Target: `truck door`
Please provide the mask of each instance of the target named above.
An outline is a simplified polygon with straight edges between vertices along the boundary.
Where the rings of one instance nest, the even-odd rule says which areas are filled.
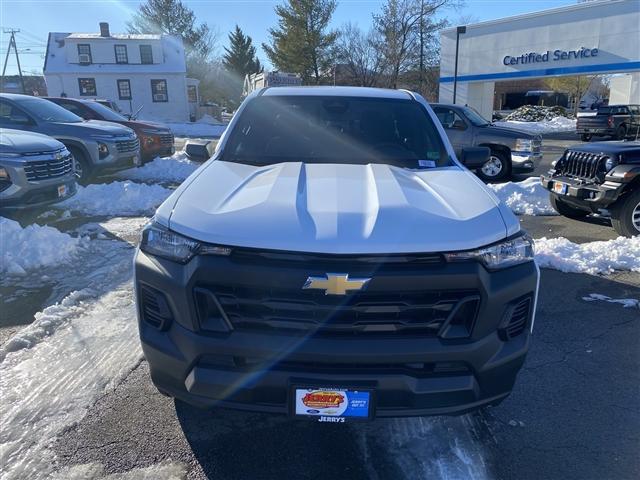
[[[472,132],[469,131],[469,126],[464,118],[454,110],[450,108],[442,106],[434,106],[433,108],[434,112],[442,124],[457,156],[459,157],[464,147],[472,146]]]

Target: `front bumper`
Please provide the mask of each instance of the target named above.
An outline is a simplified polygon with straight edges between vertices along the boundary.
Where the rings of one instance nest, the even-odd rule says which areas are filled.
[[[592,181],[588,182],[578,179],[570,177],[550,174],[540,176],[541,182],[545,189],[549,190],[551,194],[560,197],[566,203],[576,208],[596,213],[601,209],[605,209],[619,198],[626,184],[622,183],[609,181],[600,184]],[[567,185],[566,193],[560,194],[553,191],[553,187],[556,182],[560,182]]]
[[[471,338],[451,340],[432,336],[386,334],[341,336],[301,335],[290,332],[236,329],[223,333],[204,332],[199,327],[193,290],[203,279],[245,284],[271,278],[280,283],[291,279],[301,286],[305,276],[318,273],[304,266],[275,272],[272,267],[249,264],[237,264],[232,258],[196,257],[184,266],[139,252],[135,259],[136,292],[139,308],[139,328],[143,351],[150,367],[152,381],[161,391],[200,407],[222,406],[246,410],[286,414],[290,412],[290,390],[295,385],[342,386],[368,388],[374,391],[376,407],[375,415],[379,417],[461,414],[487,404],[497,404],[510,393],[528,350],[534,311],[532,306],[524,332],[508,341],[499,335],[498,328],[513,301],[529,296],[535,306],[539,273],[533,262],[491,273],[476,263],[450,264],[417,272],[376,272],[369,285],[370,290],[382,285],[400,290],[407,285],[419,285],[427,290],[444,290],[448,288],[474,288],[482,299]],[[163,293],[175,319],[160,329],[145,320],[140,306],[141,285]],[[354,277],[363,273],[351,268]]]
[[[97,143],[93,154],[93,161],[95,170],[101,173],[111,173],[138,166],[141,162],[140,144],[138,139],[134,137],[121,140],[100,140],[99,142],[107,146],[109,153],[103,158],[99,158]]]
[[[536,164],[541,161],[543,157],[542,153],[528,153],[520,152],[522,153],[512,152],[511,158],[512,162],[512,172],[520,174],[521,173],[529,173],[535,170]]]

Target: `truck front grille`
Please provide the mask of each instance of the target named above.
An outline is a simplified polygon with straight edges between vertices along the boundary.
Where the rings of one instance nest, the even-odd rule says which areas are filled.
[[[121,140],[116,142],[116,147],[119,153],[130,153],[128,152],[136,153],[139,149],[139,140],[136,138],[129,140]]]
[[[160,135],[160,144],[164,146],[172,146],[174,143],[174,136],[171,134],[164,134]]]
[[[73,170],[73,157],[65,149],[51,154],[51,160],[42,159],[27,161],[24,169],[26,177],[29,182],[44,180],[60,177],[67,175]]]
[[[567,151],[564,157],[559,163],[557,169],[557,173],[564,176],[573,177],[584,179],[595,179],[597,176],[606,174],[605,162],[610,157],[607,155],[587,152],[571,151]]]
[[[391,334],[419,334],[429,336],[436,336],[443,333],[448,338],[458,338],[470,335],[480,303],[478,292],[465,290],[453,291],[427,291],[408,293],[392,292],[388,293],[363,291],[343,296],[326,295],[321,291],[279,289],[275,288],[263,289],[255,287],[233,287],[221,285],[209,285],[205,289],[215,296],[220,307],[235,330],[269,330],[288,331],[318,335]],[[205,290],[201,287],[195,290],[196,296]]]

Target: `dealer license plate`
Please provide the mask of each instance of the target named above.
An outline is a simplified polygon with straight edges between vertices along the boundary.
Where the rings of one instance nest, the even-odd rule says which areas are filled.
[[[58,198],[67,196],[68,192],[68,188],[67,185],[61,185],[57,187]]]
[[[295,388],[295,416],[316,417],[318,422],[329,422],[342,423],[349,419],[366,420],[372,418],[372,392],[367,390],[361,390],[323,387],[321,388]]]
[[[558,194],[566,195],[568,191],[568,184],[567,184],[560,182],[554,182],[553,189],[554,192]]]

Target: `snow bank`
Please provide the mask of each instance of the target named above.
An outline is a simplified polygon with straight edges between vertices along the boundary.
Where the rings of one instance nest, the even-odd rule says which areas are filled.
[[[632,238],[618,237],[617,239],[606,241],[598,241],[581,244],[574,243],[563,237],[550,239],[544,238],[534,240],[536,252],[535,259],[539,266],[558,270],[565,272],[596,274],[609,274],[616,270],[624,270],[640,272],[640,236]]]
[[[0,216],[0,273],[19,275],[25,275],[26,271],[67,262],[74,258],[76,254],[87,246],[89,240],[85,238],[74,238],[69,235],[49,226],[32,225],[22,228],[18,222]]]
[[[136,183],[128,181],[117,181],[107,184],[93,184],[86,187],[78,187],[78,193],[73,197],[55,206],[61,209],[68,209],[91,215],[127,216],[153,214],[157,206],[161,204],[173,191],[159,185],[149,185]]]
[[[582,297],[582,300],[589,302],[596,301],[605,301],[605,302],[621,304],[625,308],[640,308],[640,300],[636,299],[629,298],[621,299],[615,299],[605,295],[595,293],[591,293],[586,297]]]
[[[201,165],[201,163],[196,163],[189,160],[184,152],[179,152],[170,157],[162,158],[157,158],[141,167],[129,169],[119,173],[118,177],[142,181],[149,181],[172,182],[180,183],[183,181]]]
[[[58,304],[55,314],[68,316],[66,327],[58,329],[47,341],[40,342],[32,348],[9,353],[0,365],[0,461],[3,480],[34,479],[49,479],[55,467],[55,454],[51,449],[54,439],[63,431],[81,420],[90,406],[107,390],[113,388],[135,368],[142,358],[135,319],[136,314],[129,271],[129,281],[113,287],[111,292],[94,301],[71,301],[72,305]],[[37,322],[43,323],[52,313],[45,310]]]
[[[534,134],[545,134],[563,132],[576,132],[576,121],[577,120],[559,116],[550,120],[528,122],[524,121],[499,121],[493,123],[497,126],[515,129],[525,131]]]
[[[216,121],[213,117],[206,115],[195,123],[169,123],[167,124],[175,136],[188,137],[212,137],[216,138],[220,137],[228,125]]]
[[[516,214],[537,215],[535,216],[548,215],[558,215],[549,202],[549,192],[542,186],[538,177],[532,177],[520,182],[509,182],[498,184],[490,184],[488,185],[498,197],[502,201]]]

